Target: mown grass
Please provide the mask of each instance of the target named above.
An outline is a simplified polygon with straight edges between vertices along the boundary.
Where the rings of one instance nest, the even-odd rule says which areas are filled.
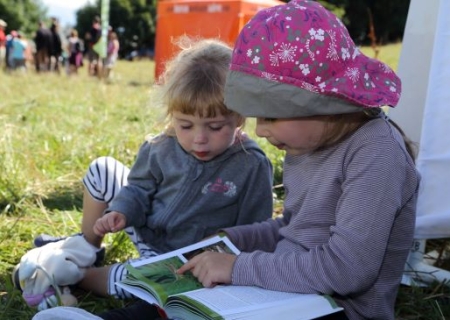
[[[106,155],[114,156],[130,166],[138,149],[146,134],[159,132],[164,114],[152,92],[154,65],[150,60],[130,62],[120,61],[116,67],[112,83],[105,83],[88,77],[85,66],[77,77],[51,74],[37,75],[31,70],[26,74],[0,74],[0,124],[3,129],[0,134],[0,162],[2,166],[0,173],[0,319],[30,319],[36,311],[25,304],[19,291],[13,289],[10,278],[11,270],[23,254],[32,247],[32,239],[39,234],[68,235],[78,232],[81,219],[82,193],[81,179],[90,162],[96,157]],[[450,290],[440,283],[427,288],[401,287],[396,308],[399,319],[443,319],[450,314]],[[106,237],[107,262],[121,261],[137,255],[126,237],[119,234]],[[81,307],[93,312],[123,305],[127,302],[99,298],[85,292],[75,291]],[[277,184],[281,183],[282,162],[283,154],[261,139],[255,137],[274,163]],[[400,50],[400,44],[380,48],[379,58],[385,61],[395,69]],[[246,131],[253,136],[254,121],[249,120]],[[434,245],[444,247],[448,242],[442,241]],[[370,48],[362,48],[369,55],[373,54]]]

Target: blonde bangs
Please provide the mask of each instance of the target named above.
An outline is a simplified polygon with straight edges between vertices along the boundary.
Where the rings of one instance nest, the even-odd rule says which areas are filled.
[[[212,118],[221,115],[225,116],[231,114],[231,110],[227,109],[223,101],[223,97],[222,93],[214,95],[209,92],[191,92],[189,89],[184,92],[173,92],[167,100],[167,104],[168,108],[167,112],[169,116],[173,115],[173,112],[178,112],[190,115],[197,115],[202,118]]]

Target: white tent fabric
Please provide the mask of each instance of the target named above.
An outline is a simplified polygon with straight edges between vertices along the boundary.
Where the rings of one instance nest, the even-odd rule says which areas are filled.
[[[388,112],[389,116],[401,126],[409,137],[419,143],[419,152],[417,162],[417,167],[422,177],[417,208],[417,215],[415,239],[450,238],[450,26],[450,0],[411,0],[398,68],[398,73],[402,80],[403,87],[402,94],[398,107]]]

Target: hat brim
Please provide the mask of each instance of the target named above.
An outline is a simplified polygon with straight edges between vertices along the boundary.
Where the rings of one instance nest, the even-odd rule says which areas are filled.
[[[225,104],[228,108],[246,117],[269,118],[287,118],[306,117],[320,115],[343,114],[363,111],[362,107],[342,99],[309,91],[296,86],[257,77],[238,71],[230,70],[227,75],[224,94]]]

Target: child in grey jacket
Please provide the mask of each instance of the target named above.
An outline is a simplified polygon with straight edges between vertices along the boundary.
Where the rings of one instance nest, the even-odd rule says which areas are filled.
[[[88,220],[90,225],[84,227],[93,230],[87,232],[95,245],[107,232],[116,232],[125,228],[144,257],[167,252],[198,241],[216,232],[220,228],[262,221],[272,214],[272,171],[270,162],[259,147],[240,130],[245,119],[225,107],[223,100],[223,87],[231,55],[231,48],[215,40],[204,40],[184,50],[167,66],[162,85],[163,95],[169,118],[169,125],[163,133],[145,142],[140,149],[136,160],[127,177],[127,183],[106,207],[105,214],[93,222],[92,215]],[[80,286],[101,295],[128,296],[115,286],[115,282],[123,278],[126,272],[122,263],[111,266],[88,269]],[[97,184],[91,184],[92,179],[86,178],[85,185],[92,193],[94,198],[98,197],[95,192]]]
[[[130,170],[113,158],[103,157],[94,160],[83,180],[85,187],[83,210],[82,234],[89,243],[99,248],[105,233],[125,230],[137,248],[141,257],[148,257],[171,251],[198,241],[215,233],[222,228],[262,221],[271,216],[273,207],[272,188],[272,165],[262,150],[241,130],[245,118],[225,107],[223,99],[223,88],[231,57],[231,48],[220,41],[211,39],[198,41],[185,48],[168,64],[163,75],[161,89],[164,104],[167,108],[168,124],[163,132],[155,137],[149,138],[142,144],[134,164]],[[109,266],[88,268],[79,286],[100,295],[126,298],[131,296],[114,284],[126,275],[125,262]]]

